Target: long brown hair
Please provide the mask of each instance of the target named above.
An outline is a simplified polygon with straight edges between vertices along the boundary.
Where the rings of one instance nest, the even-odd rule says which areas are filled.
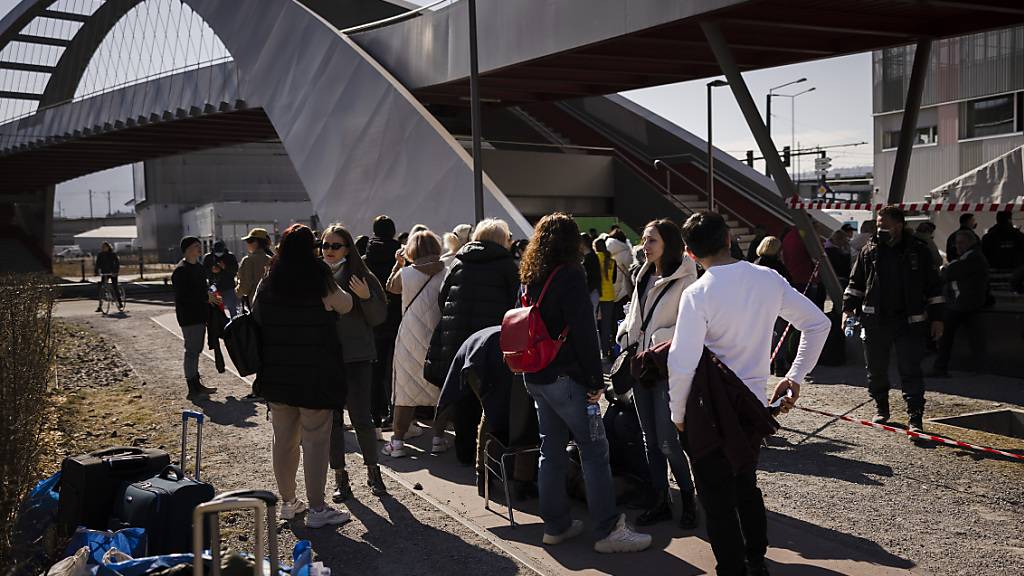
[[[674,274],[683,261],[685,245],[681,236],[680,227],[674,222],[668,219],[661,219],[652,221],[645,225],[644,230],[652,227],[657,230],[663,243],[663,252],[661,258],[662,277],[668,277]]]
[[[580,256],[579,241],[579,230],[575,221],[567,214],[557,212],[544,216],[538,223],[520,262],[520,280],[525,285],[543,281],[559,265],[579,262]]]
[[[333,223],[325,228],[320,237],[321,243],[325,241],[326,237],[331,234],[340,236],[348,249],[345,265],[349,267],[352,276],[356,276],[364,280],[372,274],[368,269],[361,257],[350,232],[341,223]]]

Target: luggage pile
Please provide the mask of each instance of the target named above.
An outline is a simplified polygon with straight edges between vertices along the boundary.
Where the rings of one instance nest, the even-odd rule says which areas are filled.
[[[310,563],[312,553],[308,541],[300,541],[293,552],[294,568],[283,571],[278,565],[276,519],[277,496],[271,492],[255,490],[230,492],[216,496],[213,485],[201,480],[202,433],[205,416],[200,412],[184,411],[182,415],[181,465],[172,465],[165,450],[118,446],[64,459],[59,474],[40,484],[57,499],[56,526],[58,535],[71,538],[64,558],[46,573],[53,576],[131,576],[184,574],[188,572],[201,576],[207,563],[215,576],[221,573],[219,513],[248,509],[255,513],[254,555],[250,556],[234,554],[225,559],[225,571],[264,574],[290,573],[299,576],[328,576],[330,571]],[[189,420],[196,421],[195,474],[191,478],[185,474]],[[269,563],[264,560],[264,548],[269,548]],[[198,557],[205,561],[193,562]]]

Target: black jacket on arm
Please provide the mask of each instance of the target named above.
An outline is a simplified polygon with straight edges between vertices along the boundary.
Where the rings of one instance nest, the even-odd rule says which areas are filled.
[[[451,268],[446,275],[438,296],[441,318],[434,332],[427,355],[428,364],[425,368],[425,377],[434,384],[441,386],[460,347],[471,335],[484,328],[501,325],[505,313],[515,306],[519,289],[518,268],[510,252],[502,246],[489,241],[474,241],[467,244],[459,251]],[[440,362],[439,366],[432,365],[435,361]]]
[[[188,326],[207,323],[209,301],[207,291],[206,275],[203,267],[200,263],[192,264],[183,259],[178,264],[174,270],[171,278],[174,291],[175,312],[179,326]]]
[[[237,258],[230,252],[226,251],[225,253],[219,256],[212,252],[205,255],[202,260],[202,264],[208,279],[210,283],[217,285],[219,290],[234,289],[239,266]],[[221,267],[220,272],[214,272],[212,269],[214,265],[219,263]]]
[[[369,240],[363,260],[369,269],[382,285],[386,283],[395,264],[395,253],[401,248],[401,244],[393,238],[382,238],[374,236]],[[402,314],[401,305],[401,296],[385,292],[388,304],[386,318],[384,322],[374,327],[374,334],[376,338],[389,338],[393,340],[396,337]]]
[[[342,352],[337,336],[337,313],[325,309],[321,299],[287,300],[274,296],[273,286],[261,285],[253,307],[253,318],[260,328],[261,362],[255,381],[256,390],[268,401],[304,408],[317,409],[340,409],[344,404],[346,389]]]
[[[550,384],[560,376],[565,375],[592,390],[604,389],[604,383],[594,311],[590,301],[584,270],[579,264],[570,264],[562,267],[552,281],[540,307],[542,318],[552,338],[558,338],[565,327],[569,328],[566,340],[550,365],[540,372],[525,375],[526,382],[532,384]],[[540,296],[544,285],[543,281],[528,285],[527,296],[532,303]]]

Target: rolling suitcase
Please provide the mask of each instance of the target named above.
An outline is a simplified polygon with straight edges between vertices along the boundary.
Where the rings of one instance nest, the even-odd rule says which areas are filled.
[[[79,526],[101,530],[106,529],[120,487],[124,484],[146,479],[156,474],[171,463],[167,451],[135,447],[117,446],[82,455],[68,457],[62,462],[58,504],[58,527],[63,534],[70,534]]]
[[[181,467],[168,465],[157,475],[147,480],[126,484],[116,503],[110,528],[115,530],[127,527],[145,528],[147,535],[146,554],[151,555],[189,552],[193,535],[192,513],[197,506],[213,499],[215,492],[212,485],[199,480],[201,471],[201,449],[204,414],[187,411],[182,413],[182,446]],[[183,471],[186,460],[187,431],[189,418],[197,420],[197,432],[195,478],[188,478]],[[203,537],[203,530],[197,530],[199,537]]]
[[[220,576],[221,562],[221,549],[219,523],[220,512],[232,511],[252,510],[254,514],[255,534],[253,539],[254,575],[264,576],[265,547],[268,548],[270,569],[269,574],[275,576],[280,574],[276,521],[276,506],[279,498],[271,492],[262,490],[239,490],[221,494],[211,501],[199,505],[194,509],[192,522],[196,525],[208,520],[211,534],[210,542],[211,568],[212,576]],[[194,534],[192,544],[195,558],[201,556],[205,546],[199,534]],[[205,562],[193,562],[193,576],[203,576]],[[210,514],[213,518],[205,518]]]

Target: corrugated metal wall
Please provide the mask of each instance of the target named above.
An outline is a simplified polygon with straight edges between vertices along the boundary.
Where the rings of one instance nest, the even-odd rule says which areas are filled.
[[[938,41],[933,45],[923,97],[924,106],[944,102],[1024,89],[1024,27],[1016,27]],[[913,62],[915,46],[906,46],[873,52],[873,112],[880,113],[897,111],[903,108]]]

